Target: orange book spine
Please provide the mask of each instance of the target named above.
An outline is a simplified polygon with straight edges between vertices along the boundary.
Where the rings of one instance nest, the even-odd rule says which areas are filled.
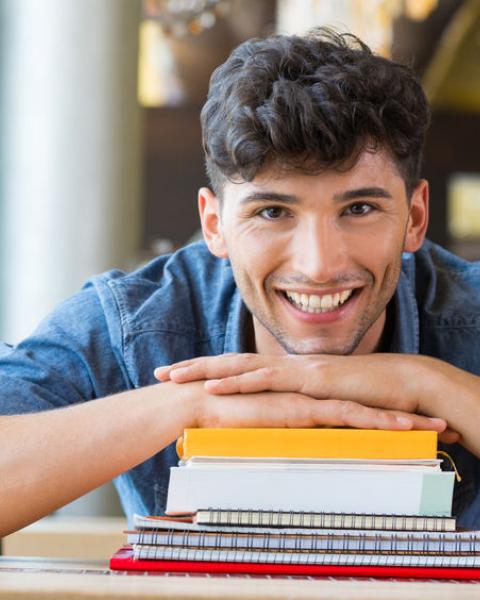
[[[177,442],[177,452],[181,460],[187,460],[195,456],[222,457],[344,459],[405,459],[435,459],[437,452],[437,433],[429,431],[403,431],[317,428],[313,429],[261,429],[219,428],[217,429],[185,429],[183,436]]]

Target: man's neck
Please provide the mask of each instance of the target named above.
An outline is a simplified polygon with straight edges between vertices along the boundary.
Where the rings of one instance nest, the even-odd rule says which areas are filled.
[[[382,340],[384,335],[386,323],[386,309],[385,309],[364,335],[357,347],[353,353],[354,355],[367,354],[379,352],[382,345]]]

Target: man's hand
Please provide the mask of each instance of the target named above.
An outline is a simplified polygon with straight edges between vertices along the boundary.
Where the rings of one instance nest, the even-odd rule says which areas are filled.
[[[374,354],[358,356],[300,355],[271,356],[258,354],[227,354],[211,357],[200,357],[157,369],[154,374],[160,382],[169,380],[179,383],[206,379],[205,388],[212,394],[252,393],[268,391],[301,393],[322,400],[331,398],[356,401],[373,407],[394,409],[411,413],[421,412],[421,399],[428,384],[426,378],[434,363],[437,368],[441,363],[430,358],[400,354]]]
[[[446,428],[446,422],[442,419],[415,414],[410,407],[399,408],[380,403],[372,405],[333,393],[340,390],[327,382],[336,374],[325,370],[330,357],[268,356],[252,354],[231,354],[222,356],[200,358],[157,369],[155,373],[157,379],[182,384],[198,381],[204,389],[198,393],[203,397],[198,426],[275,427],[346,426],[360,428],[385,429],[425,429],[443,432]],[[341,360],[344,375],[348,372],[348,366]],[[202,381],[211,378],[215,380]]]
[[[195,380],[205,380],[204,387],[209,394],[220,396],[226,394],[282,393],[301,394],[330,408],[330,414],[337,418],[323,423],[319,420],[318,425],[341,425],[341,415],[349,412],[349,418],[343,421],[344,426],[395,429],[403,428],[430,429],[438,431],[440,441],[447,443],[459,442],[480,458],[480,377],[435,358],[419,355],[397,354],[371,354],[358,356],[302,355],[271,356],[256,354],[227,354],[218,356],[197,358],[157,369],[154,375],[161,381],[173,381],[181,384]],[[394,413],[405,425],[410,421],[410,426],[400,427],[385,423],[386,413],[391,417]],[[359,424],[360,407],[372,409],[376,412],[363,413],[363,424]]]

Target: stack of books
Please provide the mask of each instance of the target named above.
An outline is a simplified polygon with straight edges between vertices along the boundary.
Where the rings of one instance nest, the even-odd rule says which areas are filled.
[[[109,567],[122,570],[243,573],[396,577],[480,578],[480,532],[457,532],[451,510],[455,473],[441,470],[437,454],[437,437],[435,432],[338,429],[194,429],[185,431],[177,446],[181,465],[172,468],[167,503],[167,517],[135,516],[134,530],[127,532],[127,544],[112,557]]]

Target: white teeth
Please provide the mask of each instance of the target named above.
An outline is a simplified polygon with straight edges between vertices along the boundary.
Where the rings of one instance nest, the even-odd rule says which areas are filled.
[[[321,308],[324,310],[332,309],[333,299],[331,295],[325,295],[321,297]]]
[[[291,292],[287,294],[287,297],[296,304],[300,304],[301,302],[301,295],[295,292]]]
[[[346,290],[340,293],[319,295],[313,294],[308,294],[293,292],[286,292],[287,297],[296,307],[305,312],[314,313],[328,312],[329,311],[335,310],[341,305],[346,302],[353,292],[352,288],[351,290]]]

